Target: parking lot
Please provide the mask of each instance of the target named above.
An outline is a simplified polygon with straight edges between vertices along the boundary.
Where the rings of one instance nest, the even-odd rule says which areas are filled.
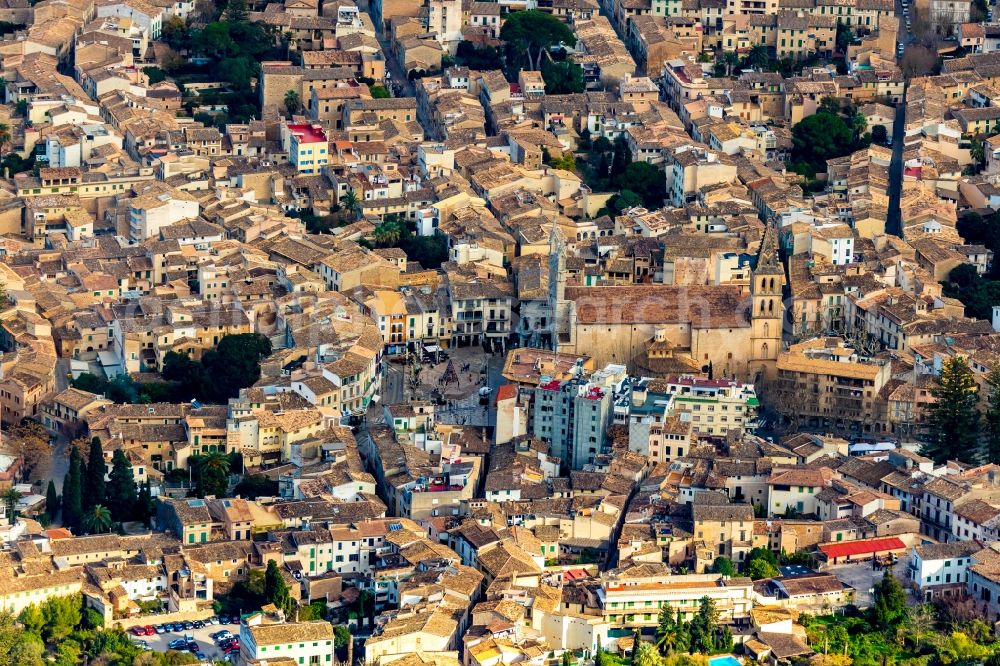
[[[884,567],[874,571],[871,561],[848,564],[834,565],[824,569],[837,577],[842,582],[855,587],[855,605],[862,608],[868,607],[873,601],[871,591],[875,584],[881,580],[888,568]],[[905,578],[908,559],[908,554],[904,554],[898,560],[891,570],[905,587]]]
[[[152,650],[158,652],[167,652],[169,642],[182,637],[186,634],[190,634],[198,644],[200,649],[209,661],[225,660],[226,656],[221,649],[217,647],[209,635],[224,630],[228,630],[236,636],[239,636],[240,627],[237,622],[224,625],[218,624],[205,626],[201,628],[197,628],[148,636],[134,637],[136,641],[144,639]]]

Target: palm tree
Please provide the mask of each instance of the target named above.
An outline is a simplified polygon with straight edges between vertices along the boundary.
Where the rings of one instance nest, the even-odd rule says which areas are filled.
[[[985,144],[982,138],[978,136],[971,138],[970,155],[974,161],[977,167],[981,168],[985,161]]]
[[[230,463],[228,456],[220,452],[213,452],[205,456],[202,465],[203,472],[208,471],[225,475],[229,473]]]
[[[746,59],[748,64],[755,69],[763,69],[770,63],[770,55],[768,47],[764,44],[755,44],[750,50]]]
[[[344,208],[348,210],[352,218],[355,218],[360,208],[360,201],[355,191],[351,188],[340,200]]]
[[[8,521],[12,524],[16,514],[16,506],[18,501],[21,497],[21,493],[12,486],[0,494],[0,499],[2,499],[6,507]]]
[[[299,93],[290,89],[285,93],[283,103],[290,116],[298,112],[301,104]]]
[[[111,530],[112,520],[110,511],[105,507],[98,504],[93,507],[83,518],[83,525],[90,533],[100,534]]]
[[[724,51],[721,57],[720,61],[725,67],[727,77],[731,76],[733,68],[739,64],[739,59],[737,55],[734,51]]]
[[[399,243],[401,233],[399,224],[393,221],[384,221],[376,227],[374,231],[374,239],[376,244],[381,247],[392,247]]]
[[[3,155],[3,151],[6,146],[11,140],[11,133],[9,125],[5,123],[0,123],[0,161],[2,161]]]

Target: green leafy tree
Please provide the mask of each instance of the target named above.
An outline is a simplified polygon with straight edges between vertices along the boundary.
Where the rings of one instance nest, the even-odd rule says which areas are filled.
[[[778,576],[779,572],[776,566],[763,559],[757,559],[748,562],[746,569],[746,574],[753,580],[758,580],[766,578],[772,578]]]
[[[666,195],[665,180],[663,172],[658,168],[644,161],[638,162],[629,162],[616,179],[616,185],[623,190],[628,189],[639,196],[644,207],[651,210],[657,210],[663,206]],[[627,151],[627,144],[624,149]]]
[[[582,67],[576,63],[568,60],[560,61],[555,61],[548,58],[543,58],[541,72],[545,85],[546,94],[564,94],[583,93],[585,88],[584,75]]]
[[[96,505],[103,505],[105,500],[105,484],[106,466],[102,444],[100,438],[95,436],[91,440],[89,448],[83,492],[83,508],[87,510]]]
[[[18,621],[29,631],[40,636],[45,625],[45,618],[40,608],[36,604],[31,604],[21,611],[18,617]]]
[[[887,145],[888,141],[887,128],[883,125],[879,124],[872,127],[871,134],[871,139],[872,143],[882,146]]]
[[[69,596],[51,597],[42,604],[41,610],[45,623],[43,630],[43,637],[50,643],[58,642],[66,638],[80,625],[82,618],[82,605],[81,598],[77,595]]]
[[[736,573],[734,566],[731,560],[723,556],[718,556],[713,563],[713,572],[727,576],[734,576]]]
[[[58,515],[60,507],[60,500],[53,480],[49,480],[46,493],[46,512],[52,520]]]
[[[225,404],[229,398],[236,397],[241,389],[251,386],[260,379],[260,361],[271,353],[271,343],[267,337],[257,332],[223,336],[216,349],[205,352],[202,358],[202,363],[213,382],[215,395],[212,397],[217,404]]]
[[[143,73],[147,76],[150,84],[156,84],[166,80],[166,75],[164,71],[158,67],[152,66],[147,66],[142,69]]]
[[[983,662],[991,652],[989,647],[979,643],[964,632],[954,632],[937,646],[936,655],[941,665],[948,666],[955,664],[971,665]]]
[[[382,99],[389,98],[390,94],[387,88],[381,85],[374,84],[369,86],[369,91],[373,99]]]
[[[247,499],[255,499],[259,497],[273,497],[278,495],[278,486],[277,482],[263,475],[248,475],[241,478],[234,490],[235,494]]]
[[[248,12],[245,0],[229,0],[223,15],[227,22],[234,23],[245,22],[248,18]]]
[[[872,609],[872,621],[874,626],[886,628],[894,625],[904,619],[906,611],[906,594],[900,582],[892,574],[888,569],[882,579],[874,586],[874,603]]]
[[[36,635],[24,632],[11,648],[9,656],[12,664],[19,666],[43,666],[46,662],[44,652],[45,646],[41,638]],[[3,657],[0,657],[0,663],[3,663]]]
[[[112,470],[109,476],[109,481],[106,491],[106,500],[111,510],[113,521],[121,521],[128,520],[132,517],[137,501],[136,485],[132,468],[123,450],[117,449],[113,452],[112,465]]]
[[[576,45],[576,37],[566,24],[554,15],[538,10],[529,10],[509,13],[501,29],[500,38],[507,46],[517,64],[524,64],[531,70],[540,70],[544,51],[561,44],[571,47]]]
[[[264,575],[264,597],[268,602],[273,604],[278,608],[284,610],[286,614],[290,614],[293,602],[289,594],[288,586],[278,568],[277,563],[273,560],[269,560]]]
[[[804,176],[814,178],[817,172],[825,172],[827,160],[849,154],[853,150],[855,141],[853,131],[839,114],[821,111],[802,120],[792,127],[793,150],[792,155],[792,169]]]
[[[630,189],[622,189],[614,200],[614,207],[618,212],[623,212],[631,208],[644,205],[640,195]]]
[[[923,454],[940,464],[951,458],[966,462],[974,462],[978,456],[980,415],[977,408],[977,385],[972,371],[963,357],[955,356],[945,360],[931,393],[935,401],[928,409],[928,422],[930,429],[928,440],[924,445]]]
[[[65,478],[63,486],[63,525],[77,531],[82,526],[83,510],[83,502],[82,498],[84,473],[83,462],[77,447],[71,447],[69,470]]]

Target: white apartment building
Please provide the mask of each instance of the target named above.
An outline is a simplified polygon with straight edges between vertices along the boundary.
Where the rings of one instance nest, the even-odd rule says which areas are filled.
[[[333,625],[325,620],[300,623],[261,624],[251,626],[243,623],[240,633],[240,663],[257,663],[272,659],[289,659],[303,666],[320,666],[332,663],[334,650],[333,639]]]
[[[972,555],[982,549],[980,545],[971,541],[929,544],[912,547],[907,576],[911,586],[924,601],[931,601],[936,598],[957,595],[965,591],[969,578],[969,567],[972,563]]]
[[[640,627],[656,625],[660,608],[667,606],[676,612],[678,608],[688,620],[697,613],[700,599],[707,597],[713,600],[720,615],[720,622],[747,617],[753,604],[752,582],[748,579],[735,579],[723,580],[723,576],[716,574],[686,575],[682,576],[662,575],[629,577],[616,573],[605,573],[597,595],[606,619],[613,626]]]

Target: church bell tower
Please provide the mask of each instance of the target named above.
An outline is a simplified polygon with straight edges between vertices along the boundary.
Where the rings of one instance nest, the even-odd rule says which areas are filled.
[[[785,273],[778,254],[777,241],[777,230],[773,225],[767,224],[755,268],[751,273],[750,289],[752,306],[751,313],[751,344],[749,368],[751,375],[772,370],[782,348],[782,334],[784,314],[783,291],[785,280]]]

